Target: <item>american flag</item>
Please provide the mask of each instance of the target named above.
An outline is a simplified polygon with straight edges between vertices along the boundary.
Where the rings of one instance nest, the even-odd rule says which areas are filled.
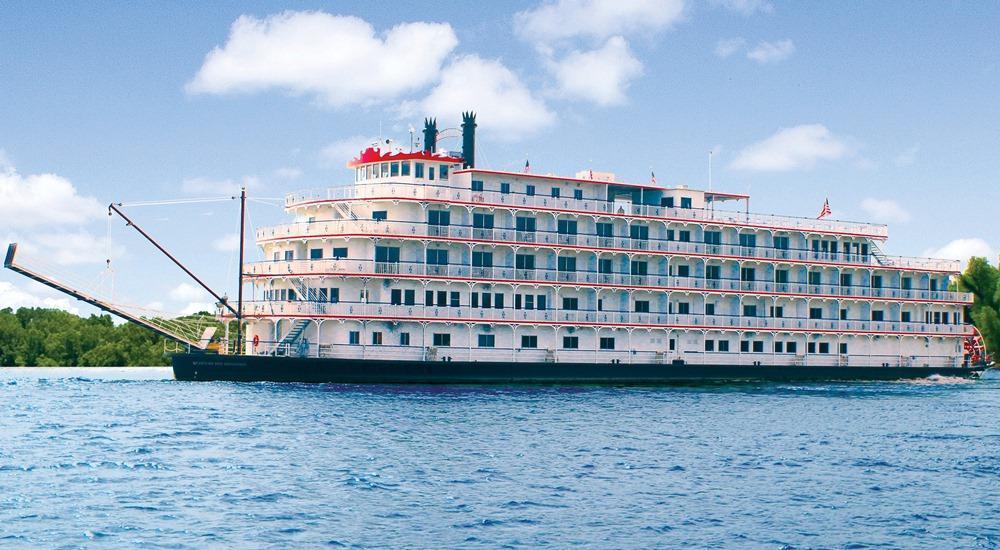
[[[530,173],[530,165],[529,160],[526,159],[525,165],[524,168],[524,173]]]
[[[831,214],[832,213],[830,207],[828,197],[825,201],[821,211],[817,218],[817,219],[821,219]]]
[[[654,172],[651,171],[651,184],[656,185],[657,183],[656,177]]]

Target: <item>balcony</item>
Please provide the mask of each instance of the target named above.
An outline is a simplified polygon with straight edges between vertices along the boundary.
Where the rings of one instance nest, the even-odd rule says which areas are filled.
[[[645,249],[634,249],[630,238],[613,238],[609,244],[607,238],[594,235],[566,235],[551,231],[519,232],[511,228],[494,228],[490,239],[476,239],[473,227],[464,225],[431,225],[421,222],[354,220],[336,220],[334,221],[300,222],[259,228],[256,232],[257,242],[316,237],[357,236],[414,238],[425,237],[471,240],[486,244],[511,245],[526,241],[551,248],[568,247],[620,251],[624,253],[640,253],[732,258],[747,260],[775,261],[788,260],[798,262],[837,265],[870,269],[888,268],[920,271],[959,272],[960,262],[952,260],[904,257],[899,256],[838,254],[801,249],[778,249],[767,247],[745,247],[738,245],[715,245],[650,238]]]
[[[412,178],[399,178],[392,181],[372,183],[361,183],[351,186],[302,191],[286,195],[285,206],[289,210],[331,200],[397,199],[446,201],[529,209],[558,209],[590,214],[618,216],[642,216],[671,221],[684,221],[793,231],[846,234],[881,239],[889,237],[886,225],[855,222],[706,209],[694,209],[632,204],[592,199],[578,199],[493,191],[473,191],[469,189],[415,182]]]
[[[272,261],[245,264],[244,272],[250,276],[348,275],[404,275],[416,277],[424,275],[447,278],[477,279],[497,283],[536,282],[553,284],[604,285],[641,289],[659,289],[671,291],[693,291],[775,295],[786,294],[826,298],[869,299],[952,302],[957,303],[972,303],[974,297],[969,293],[920,289],[872,288],[864,286],[810,285],[803,283],[780,283],[761,281],[742,281],[738,279],[707,279],[700,277],[682,277],[658,274],[636,275],[625,273],[603,273],[591,271],[561,271],[541,268],[517,269],[511,266],[473,267],[461,264],[429,265],[422,262],[374,262],[369,260],[327,259],[313,260]]]

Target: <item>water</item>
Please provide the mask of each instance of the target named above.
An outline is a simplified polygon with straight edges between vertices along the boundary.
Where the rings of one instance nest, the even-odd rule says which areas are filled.
[[[822,547],[997,548],[1000,542],[1000,380],[970,382],[942,379],[910,383],[771,384],[665,388],[495,388],[369,387],[174,382],[168,369],[0,369],[0,545],[25,547],[162,545],[170,547],[332,545],[375,547],[566,546],[577,543],[597,547]]]

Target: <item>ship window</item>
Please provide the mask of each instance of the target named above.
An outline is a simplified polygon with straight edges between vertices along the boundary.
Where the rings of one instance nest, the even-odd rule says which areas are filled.
[[[401,164],[401,175],[404,176],[409,176],[410,174],[410,162],[404,162],[402,163]]]
[[[389,163],[383,163],[380,165],[381,171],[381,177],[388,177],[389,175]]]
[[[677,277],[690,277],[690,266],[686,265],[677,265]]]
[[[450,334],[444,333],[434,333],[432,337],[432,341],[434,346],[441,347],[446,347],[450,346]]]
[[[811,285],[821,285],[821,273],[816,271],[812,271],[808,273],[808,283]]]
[[[372,345],[381,345],[383,342],[383,336],[382,332],[374,332],[371,334],[372,338],[371,341]]]
[[[442,210],[428,210],[428,225],[445,226],[450,225],[450,212]]]
[[[797,351],[797,343],[793,341],[790,341],[786,343],[786,352],[789,353],[796,353]]]
[[[288,250],[284,251],[284,260],[286,261],[290,261],[294,259],[294,252],[291,250]]]
[[[387,211],[383,210],[384,211],[372,211],[372,219],[375,221],[383,221],[387,219]]]
[[[375,249],[375,261],[381,263],[398,263],[400,255],[400,247],[376,246]]]
[[[729,341],[727,340],[719,340],[718,343],[718,351],[721,352],[728,352],[729,350]]]
[[[484,291],[481,295],[481,304],[483,308],[487,309],[492,308],[492,294]]]
[[[471,295],[470,307],[473,308],[479,308],[479,293],[475,292],[472,292]]]
[[[484,185],[483,181],[477,180],[472,180],[471,185],[471,190],[475,192],[480,192],[484,190]]]
[[[809,309],[809,318],[815,320],[822,319],[822,308],[814,307]]]
[[[448,305],[447,299],[447,295],[448,295],[447,291],[442,291],[438,290],[440,291],[436,291],[436,301],[438,307],[444,307]]]
[[[397,162],[393,162],[390,166],[390,175],[394,177],[399,175],[399,163]]]
[[[757,305],[743,305],[743,317],[757,317]]]
[[[581,189],[575,189],[574,192],[574,199],[577,200],[582,200],[583,198],[583,190]]]
[[[775,282],[779,284],[788,284],[788,274],[789,274],[788,270],[780,269],[775,271]]]
[[[495,335],[491,334],[479,334],[478,337],[478,347],[485,348],[491,348],[495,347]]]
[[[816,352],[816,346],[815,342],[808,342],[807,347],[807,353],[811,354],[815,354]]]
[[[715,265],[707,265],[706,268],[706,279],[713,280],[719,280],[721,273],[721,266]]]
[[[884,311],[880,310],[872,310],[871,315],[872,321],[884,321]]]
[[[392,289],[391,292],[390,305],[402,305],[402,289]]]
[[[574,297],[563,297],[562,302],[562,309],[574,311],[579,309],[578,304],[578,298]]]
[[[417,178],[424,178],[424,164],[419,162],[414,163],[414,176]]]
[[[680,207],[688,209],[692,208],[692,199],[689,197],[682,197],[680,201]]]
[[[840,311],[840,320],[847,320],[848,318],[848,309],[844,308],[843,307]]]
[[[430,265],[448,265],[448,250],[442,249],[428,249],[427,252],[426,263]]]
[[[705,310],[705,314],[708,315],[715,315],[715,304],[713,303],[708,303],[704,306]]]
[[[486,252],[474,251],[472,254],[472,263],[473,267],[493,267],[493,254],[490,252]]]
[[[672,229],[668,229],[666,233],[666,240],[669,241],[674,241],[675,239],[675,231]]]
[[[411,289],[404,290],[404,305],[415,305],[415,291]]]
[[[348,247],[339,247],[337,248],[333,248],[332,253],[332,258],[336,259],[348,258]]]
[[[558,259],[558,264],[557,269],[561,272],[571,272],[576,271],[576,257],[571,257],[559,256]]]
[[[871,281],[871,287],[877,289],[882,289],[882,275],[873,275]],[[934,290],[934,288],[931,289]]]
[[[339,303],[339,298],[340,294],[339,292],[339,288],[329,288],[329,301],[332,303]]]
[[[575,336],[563,336],[563,349],[579,349],[579,338]]]
[[[783,318],[783,306],[774,306],[776,307],[772,307],[772,317],[779,318]]]
[[[839,353],[844,355],[848,354],[848,344],[846,343],[839,343]]]
[[[520,269],[527,270],[535,269],[535,256],[527,254],[515,254],[515,265],[516,269]]]
[[[460,293],[457,291],[451,291],[449,296],[450,302],[450,307],[456,308],[460,307]]]
[[[721,232],[717,231],[705,231],[704,236],[704,243],[711,245],[721,245]]]
[[[494,309],[504,309],[504,293],[494,293]]]
[[[360,345],[360,331],[349,331],[349,345]]]
[[[645,261],[634,260],[630,262],[630,275],[644,276],[648,274],[648,263]]]
[[[538,337],[535,335],[522,335],[521,342],[521,348],[537,348],[538,344]]]
[[[410,346],[410,333],[406,332],[399,333],[399,346]]]
[[[500,192],[503,194],[509,194],[510,192],[510,184],[506,182],[501,182],[500,185]]]
[[[557,223],[557,228],[558,234],[569,235],[576,235],[578,225],[576,220],[570,220],[560,219]]]
[[[765,343],[762,341],[754,341],[752,344],[752,351],[755,353],[762,353],[764,348],[763,344]]]
[[[516,231],[523,232],[536,232],[536,219],[532,217],[516,217]]]
[[[822,354],[826,354],[830,353],[830,348],[829,343],[825,342],[820,342],[819,345],[819,353]]]
[[[715,349],[715,341],[710,339],[706,339],[704,342],[704,351],[709,352],[713,352]]]
[[[755,281],[755,268],[749,268],[743,267],[745,268],[741,268],[741,280],[750,282]]]
[[[480,229],[494,229],[494,215],[492,214],[475,213],[473,216],[473,227]]]
[[[903,277],[901,280],[901,288],[904,290],[908,290],[912,289],[912,278],[908,277]]]
[[[446,165],[440,165],[439,170],[439,179],[442,180],[448,180],[449,176],[449,167]]]
[[[376,170],[375,172],[376,165],[368,165],[367,168],[367,178],[365,179],[372,179],[376,174]]]
[[[691,234],[689,230],[680,230],[679,233],[679,241],[682,242],[690,242],[691,240]]]
[[[649,236],[649,230],[648,226],[640,225],[632,225],[630,228],[630,238],[637,240],[648,240]]]
[[[596,222],[596,233],[598,237],[603,237],[608,238],[613,237],[613,224],[609,222]]]
[[[690,314],[690,303],[686,302],[680,302],[677,304],[678,308],[677,314],[685,315]]]
[[[648,300],[636,300],[634,305],[635,309],[635,312],[640,313],[649,313],[650,309],[650,305]]]
[[[526,195],[530,196],[534,196],[535,194],[535,186],[533,185],[526,185]]]
[[[560,196],[560,188],[556,187],[552,187],[554,188],[551,188],[551,196],[554,198],[559,198]]]
[[[773,348],[775,353],[784,353],[784,347],[783,342],[779,341],[775,341],[773,344]]]
[[[323,255],[323,251],[320,247],[315,249],[310,249],[310,259],[313,260],[322,259]]]
[[[547,309],[546,305],[546,297],[543,293],[536,296],[536,309],[543,311]]]
[[[750,341],[741,341],[740,344],[740,352],[747,353],[749,352],[750,348]]]
[[[674,206],[674,198],[672,197],[663,197],[660,202],[660,206],[669,208],[673,208]]]
[[[598,272],[602,274],[611,274],[613,271],[613,263],[611,259],[603,258],[598,260]]]
[[[615,337],[601,337],[599,341],[599,348],[602,350],[615,350]]]
[[[428,179],[430,180],[434,180],[435,178],[435,167],[430,165],[427,169],[428,175]]]
[[[745,247],[756,247],[756,234],[742,233],[739,236],[740,246]]]
[[[911,322],[911,312],[907,311],[903,311],[902,313],[901,311],[901,322],[902,322],[906,323]]]

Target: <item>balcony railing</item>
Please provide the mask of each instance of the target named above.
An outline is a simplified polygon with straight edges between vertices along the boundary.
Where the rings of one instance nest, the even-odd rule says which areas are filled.
[[[644,241],[648,246],[642,249],[633,249],[633,240],[627,237],[599,237],[595,235],[566,235],[551,231],[519,232],[510,228],[491,228],[492,239],[477,239],[474,232],[479,230],[463,225],[432,225],[420,222],[353,220],[335,220],[284,224],[259,228],[256,232],[258,242],[344,235],[413,238],[425,237],[446,238],[481,242],[485,244],[515,244],[519,242],[528,242],[553,248],[576,247],[637,253],[649,253],[733,257],[747,260],[816,262],[867,268],[890,268],[950,272],[958,272],[960,263],[953,260],[892,256],[821,252],[799,249],[786,250],[767,247],[745,247],[738,245],[709,245],[702,243],[657,239]],[[523,240],[529,233],[534,241]]]
[[[414,262],[387,263],[368,260],[328,259],[314,260],[272,261],[245,264],[244,273],[256,276],[318,275],[323,274],[363,275],[376,274],[441,277],[445,278],[482,279],[486,282],[503,283],[523,282],[556,284],[569,283],[580,285],[611,285],[641,290],[698,291],[723,291],[731,293],[786,294],[836,298],[841,297],[848,298],[972,303],[973,295],[969,293],[920,289],[874,288],[866,286],[814,285],[799,282],[779,283],[764,281],[742,281],[738,279],[712,279],[653,274],[637,275],[626,273],[603,273],[591,271],[560,272],[556,269],[539,268],[531,269],[516,269],[510,266],[495,266],[488,268],[480,268],[457,264],[437,265]],[[484,276],[487,269],[492,273],[491,277]]]
[[[769,229],[825,233],[838,233],[885,239],[888,235],[887,225],[809,218],[708,209],[696,209],[634,204],[620,201],[613,202],[595,199],[575,199],[571,197],[554,197],[516,193],[501,193],[497,191],[473,191],[469,189],[415,182],[411,179],[401,178],[394,182],[360,183],[353,186],[301,191],[286,196],[286,208],[290,209],[319,201],[355,199],[398,199],[451,201],[529,209],[556,209],[615,216],[643,216],[660,219],[726,225],[761,227]]]
[[[304,317],[325,316],[336,318],[360,317],[391,320],[408,319],[422,319],[463,322],[516,323],[535,323],[664,328],[685,328],[753,331],[830,332],[841,332],[883,334],[887,333],[929,336],[960,336],[968,334],[969,326],[962,324],[930,324],[909,322],[757,317],[714,315],[581,310],[532,310],[508,308],[484,308],[386,304],[382,303],[338,303],[295,301],[251,301],[244,303],[244,315],[249,316]]]

